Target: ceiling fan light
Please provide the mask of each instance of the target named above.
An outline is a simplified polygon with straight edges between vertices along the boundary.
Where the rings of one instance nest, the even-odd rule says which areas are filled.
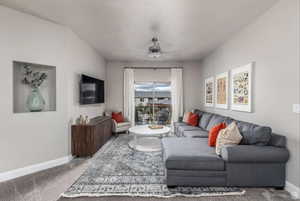
[[[158,40],[158,38],[157,37],[153,37],[151,41],[152,41],[153,44],[148,48],[148,56],[152,58],[156,58],[160,57],[162,53],[161,50]]]
[[[149,52],[148,55],[149,57],[154,58],[158,58],[162,55],[161,54],[160,52]]]

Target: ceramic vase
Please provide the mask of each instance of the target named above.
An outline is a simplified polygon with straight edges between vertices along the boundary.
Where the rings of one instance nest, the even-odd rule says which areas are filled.
[[[27,107],[30,112],[39,112],[43,110],[45,106],[45,101],[40,92],[39,88],[32,88],[31,92],[27,98]]]

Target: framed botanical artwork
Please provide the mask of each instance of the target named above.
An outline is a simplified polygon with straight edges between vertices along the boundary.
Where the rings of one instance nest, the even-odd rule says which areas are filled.
[[[210,77],[210,78],[205,79],[205,106],[208,107],[213,107],[214,105],[214,77]]]
[[[215,82],[215,107],[218,108],[224,109],[228,109],[228,72],[226,72],[216,75]]]
[[[251,112],[252,110],[251,105],[252,107],[252,87],[251,89],[252,81],[252,74],[253,64],[255,63],[250,63],[248,64],[232,70],[231,73],[231,109],[234,110],[247,112]]]

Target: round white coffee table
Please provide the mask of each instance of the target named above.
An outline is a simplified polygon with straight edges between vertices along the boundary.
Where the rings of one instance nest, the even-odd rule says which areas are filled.
[[[170,132],[170,128],[166,126],[162,126],[164,127],[160,129],[151,129],[146,125],[140,125],[138,126],[130,127],[129,132],[134,135],[134,139],[129,142],[129,146],[134,149],[140,151],[160,151],[161,149],[161,142],[160,138],[162,137]]]

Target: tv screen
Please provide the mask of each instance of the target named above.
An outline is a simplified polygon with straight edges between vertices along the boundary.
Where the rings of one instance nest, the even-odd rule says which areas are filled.
[[[80,104],[84,105],[87,104],[93,104],[104,103],[104,81],[82,74],[81,76],[80,87]]]

